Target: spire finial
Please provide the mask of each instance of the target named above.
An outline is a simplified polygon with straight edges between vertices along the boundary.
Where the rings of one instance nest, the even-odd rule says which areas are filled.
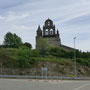
[[[59,34],[58,28],[57,30],[57,34]]]
[[[37,31],[40,30],[41,32],[41,28],[39,24],[38,27]]]
[[[41,29],[40,26],[41,25],[38,25],[38,29]]]

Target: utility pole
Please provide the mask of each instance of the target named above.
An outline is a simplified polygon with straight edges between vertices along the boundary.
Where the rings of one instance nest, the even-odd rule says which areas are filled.
[[[76,53],[75,42],[76,37],[74,37],[74,69],[75,79],[77,77],[77,73],[76,66]]]

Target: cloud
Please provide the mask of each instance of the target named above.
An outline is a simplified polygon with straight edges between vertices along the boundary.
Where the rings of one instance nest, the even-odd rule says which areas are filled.
[[[35,38],[37,27],[40,23],[41,27],[43,27],[44,21],[48,18],[52,19],[54,22],[54,23],[59,30],[61,35],[61,39],[63,44],[73,46],[73,41],[72,43],[73,36],[77,36],[77,38],[81,40],[78,47],[76,47],[83,50],[87,50],[82,47],[84,47],[88,48],[90,51],[90,48],[86,45],[84,45],[89,42],[90,38],[89,39],[90,29],[90,24],[89,26],[90,20],[90,0],[55,0],[0,0],[0,34],[1,32],[0,37],[3,38],[6,32],[7,33],[9,31],[15,33],[20,36],[23,40],[24,42],[27,41],[32,43],[34,48],[35,44]],[[84,42],[86,43],[83,45],[81,45]],[[1,40],[0,43],[2,42]],[[80,44],[81,46],[80,48]]]
[[[20,30],[29,30],[30,28],[31,27],[23,26],[12,25],[11,28],[11,30],[17,30],[15,31]]]
[[[30,15],[26,13],[19,15],[18,15],[14,12],[8,12],[10,13],[6,16],[0,16],[0,19],[6,19],[4,20],[8,22],[9,21],[13,21],[17,20],[24,19]]]
[[[4,17],[2,16],[0,16],[0,20],[4,19]]]

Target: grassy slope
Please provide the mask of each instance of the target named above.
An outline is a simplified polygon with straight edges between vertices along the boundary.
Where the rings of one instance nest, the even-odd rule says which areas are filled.
[[[48,69],[48,73],[49,71],[48,75],[54,75],[54,76],[58,75],[73,76],[74,76],[74,66],[73,59],[58,58],[57,57],[49,56],[47,57],[33,57],[33,60],[37,61],[36,62],[36,63],[32,65],[31,69],[34,68],[38,71],[39,70],[43,67],[47,67]],[[90,76],[90,66],[86,65],[82,64],[84,63],[78,62],[77,63],[77,72],[78,76],[83,76],[81,75],[86,76]],[[11,55],[11,52],[12,54],[15,50],[16,52],[16,49],[12,49],[8,48],[10,49],[6,48],[8,49],[0,49],[0,61],[6,61],[7,60],[7,56],[4,55],[6,54],[7,55]],[[9,60],[13,58],[11,57],[9,57]]]

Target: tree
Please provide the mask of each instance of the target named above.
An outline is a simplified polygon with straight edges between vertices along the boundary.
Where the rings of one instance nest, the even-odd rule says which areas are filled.
[[[17,63],[17,67],[20,68],[29,68],[32,64],[36,63],[35,62],[32,58],[33,55],[31,50],[27,47],[26,46],[22,46],[20,47],[14,52],[14,56],[16,59]],[[36,54],[37,54],[37,53],[36,52]]]
[[[21,38],[16,35],[17,34],[11,34],[13,33],[9,32],[5,35],[4,41],[4,45],[7,47],[17,48],[23,44]]]
[[[11,68],[16,66],[16,61],[14,57],[13,59],[13,52],[15,52],[15,50],[13,49],[11,50],[10,48],[6,49],[4,48],[0,48],[0,67],[4,67],[9,68],[7,67]]]
[[[46,55],[49,48],[51,47],[47,40],[42,38],[39,38],[38,43],[37,41],[37,46],[36,47],[38,51],[40,51],[41,54]]]
[[[51,50],[49,51],[52,56],[61,57],[67,58],[66,57],[66,52],[67,54],[66,50],[65,50],[62,48],[57,47],[53,47],[49,49]]]
[[[32,47],[32,45],[30,43],[26,42],[25,41],[24,46],[25,46],[31,49]]]

